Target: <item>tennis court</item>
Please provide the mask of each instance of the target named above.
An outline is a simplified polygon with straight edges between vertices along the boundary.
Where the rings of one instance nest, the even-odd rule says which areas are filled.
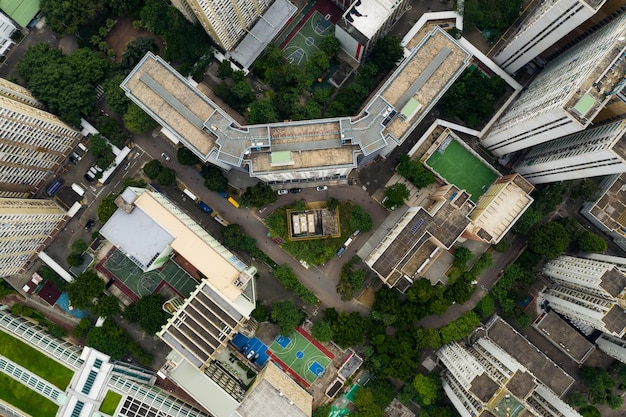
[[[291,374],[298,380],[310,386],[317,378],[321,376],[333,358],[332,354],[323,352],[321,349],[326,350],[322,346],[303,330],[299,328],[288,337],[279,335],[270,346],[269,349],[275,362]],[[315,346],[317,343],[319,347]]]
[[[453,139],[449,142],[444,141],[434,153],[426,160],[426,164],[435,171],[449,183],[456,185],[459,189],[465,189],[471,196],[471,200],[475,202],[483,195],[497,177],[496,173],[494,172],[456,140]]]
[[[322,39],[329,35],[334,34],[334,25],[320,13],[316,11],[300,29],[283,50],[285,58],[291,62],[301,66],[305,65],[309,57],[313,55],[318,50]]]
[[[108,257],[103,266],[129,289],[139,297],[152,294],[163,281],[167,282],[170,286],[184,298],[186,298],[194,290],[198,283],[174,262],[168,261],[162,269],[150,271],[145,273],[131,260],[120,251],[116,249]]]

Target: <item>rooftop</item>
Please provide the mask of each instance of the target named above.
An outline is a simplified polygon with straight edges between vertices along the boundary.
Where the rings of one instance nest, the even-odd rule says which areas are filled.
[[[614,304],[611,308],[604,316],[602,320],[606,329],[616,334],[622,335],[626,327],[626,313],[621,305]]]
[[[282,417],[302,417],[311,416],[313,399],[311,395],[302,388],[281,370],[272,362],[268,362],[263,371],[258,375],[255,383],[250,389],[246,397],[237,410],[237,415],[241,417],[253,417],[279,415]]]
[[[533,327],[537,328],[548,340],[578,363],[582,363],[595,348],[589,341],[562,319],[555,312],[547,312],[538,322],[533,323]]]
[[[396,8],[403,1],[399,0],[359,0],[352,3],[351,7],[344,13],[342,21],[342,27],[348,28],[352,26],[368,39],[371,39],[377,32],[385,21],[389,18]],[[345,17],[350,16],[351,21]]]
[[[506,384],[507,389],[514,395],[518,398],[523,399],[535,388],[536,384],[532,375],[527,372],[521,371],[517,371],[508,381]]]
[[[244,317],[233,305],[219,295],[207,281],[203,281],[168,322],[158,334],[164,341],[191,363],[198,368],[205,366],[214,356],[215,352],[225,345],[236,333]]]
[[[527,340],[500,317],[497,317],[489,323],[487,330],[489,339],[497,344],[529,371],[539,380],[560,397],[564,395],[574,382],[574,378],[567,373],[549,358],[534,345]]]
[[[617,177],[615,181],[610,187],[598,200],[594,206],[590,210],[591,214],[601,222],[608,228],[621,234],[626,235],[626,174],[622,174],[621,176]]]
[[[600,287],[606,291],[612,296],[617,298],[623,293],[626,288],[626,274],[620,270],[617,266],[613,266],[613,267],[607,270],[602,276],[601,280]]]
[[[472,380],[470,389],[469,390],[478,398],[484,403],[488,402],[492,397],[500,388],[498,384],[494,381],[491,378],[488,374],[483,372]]]

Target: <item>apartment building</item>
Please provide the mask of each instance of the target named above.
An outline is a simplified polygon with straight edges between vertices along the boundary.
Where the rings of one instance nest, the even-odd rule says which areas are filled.
[[[626,172],[626,140],[622,140],[626,134],[626,120],[620,120],[559,138],[533,147],[514,165],[513,169],[533,184],[537,184],[616,174]]]
[[[66,218],[66,212],[51,200],[45,200],[10,198],[0,198],[0,247],[0,276],[7,276],[19,273],[51,240],[60,229]]]
[[[626,364],[626,341],[620,338],[604,334],[603,333],[596,341],[598,348],[608,355],[621,362]]]
[[[524,416],[545,417],[581,417],[578,413],[561,399],[575,381],[572,377],[499,317],[495,315],[485,327],[476,330],[469,344],[454,342],[444,346],[436,353],[441,364],[445,369],[442,375],[443,390],[462,417]]]
[[[218,45],[227,52],[235,48],[261,16],[268,8],[272,2],[271,0],[247,0],[243,1],[229,0],[218,0],[214,1],[204,0],[173,0],[172,4],[188,19],[192,22],[199,22],[205,30]]]
[[[626,14],[622,14],[607,25],[549,63],[494,124],[480,142],[486,149],[499,156],[541,144],[557,138],[584,130],[615,94],[619,92],[623,86],[623,75],[626,70]]]
[[[17,29],[17,28],[13,23],[4,13],[0,12],[0,57],[4,56],[8,51],[15,43],[12,39],[12,36]]]
[[[351,3],[349,7],[343,8],[345,11],[335,27],[335,36],[338,40],[342,49],[356,61],[360,62],[369,55],[377,40],[388,33],[391,28],[405,12],[409,0],[358,0]]]
[[[221,108],[159,57],[148,53],[130,73],[121,85],[129,98],[143,109],[161,125],[163,134],[175,144],[183,144],[205,162],[209,162],[226,169],[236,168],[246,170],[252,176],[279,187],[302,182],[309,185],[345,183],[351,170],[358,166],[359,160],[371,160],[379,153],[388,153],[404,141],[470,63],[473,55],[438,26],[422,34],[409,54],[368,103],[359,116],[245,126],[241,126]]]
[[[32,196],[42,187],[44,183],[61,165],[82,137],[80,132],[66,124],[57,117],[43,110],[41,104],[24,88],[6,80],[0,80],[0,197],[16,197],[23,198]]]
[[[507,31],[494,47],[490,53],[496,63],[503,69],[512,75],[540,54],[550,46],[569,33],[592,16],[602,7],[606,0],[545,0],[533,3],[534,7],[529,10],[525,10],[525,16]]]
[[[581,214],[597,227],[610,237],[616,245],[626,252],[626,174],[616,175],[609,176],[602,180],[601,185],[602,193],[596,201],[588,202],[584,203],[581,209]]]
[[[567,256],[561,256],[547,263],[544,267],[543,272],[552,282],[552,286],[544,291],[542,298],[546,301],[549,308],[567,317],[584,331],[587,326],[617,337],[622,337],[626,331],[626,315],[624,311],[624,298],[626,294],[626,275],[620,268],[613,264],[594,260]]]

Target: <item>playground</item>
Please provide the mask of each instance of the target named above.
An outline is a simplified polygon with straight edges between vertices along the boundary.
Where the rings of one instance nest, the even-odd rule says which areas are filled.
[[[456,185],[460,189],[464,189],[471,195],[471,199],[474,203],[482,196],[497,177],[496,173],[492,170],[456,140],[452,140],[443,142],[436,151],[435,150],[425,163],[435,171],[449,183]]]
[[[284,55],[289,62],[296,64],[300,66],[304,66],[310,57],[318,51],[322,40],[327,36],[334,34],[334,24],[329,20],[331,16],[324,16],[316,10],[306,21],[283,49]]]
[[[102,267],[139,298],[151,294],[156,291],[159,286],[166,283],[174,289],[181,297],[186,298],[196,287],[198,283],[175,263],[170,260],[160,269],[149,271],[144,273],[133,261],[124,255],[121,251],[114,249],[108,256]]]
[[[299,328],[288,337],[279,335],[272,343],[269,348],[270,353],[273,360],[286,371],[291,374],[294,378],[308,387],[319,377],[321,376],[334,357],[330,352],[316,341],[307,333],[303,329]]]

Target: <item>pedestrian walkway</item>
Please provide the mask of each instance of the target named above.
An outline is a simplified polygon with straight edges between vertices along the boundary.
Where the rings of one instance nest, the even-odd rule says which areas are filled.
[[[5,357],[0,354],[0,371],[19,382],[58,405],[63,405],[67,400],[66,396],[60,389],[26,369]]]

